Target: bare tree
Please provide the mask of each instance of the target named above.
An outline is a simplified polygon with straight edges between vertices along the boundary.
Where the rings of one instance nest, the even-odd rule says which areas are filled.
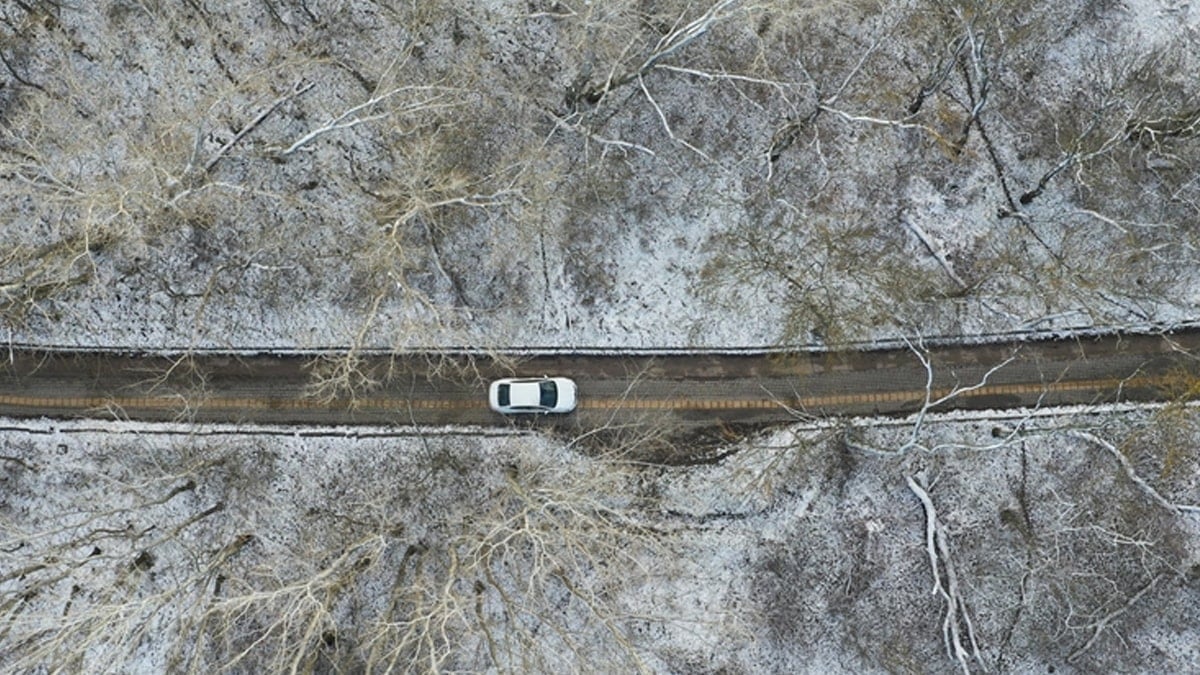
[[[391,452],[388,469],[363,475],[352,458],[379,452],[378,442],[331,463],[330,483],[293,503],[264,500],[277,476],[293,481],[269,444],[204,447],[185,440],[166,453],[157,442],[135,451],[114,442],[115,454],[71,457],[48,463],[5,462],[3,472],[31,508],[27,517],[8,518],[0,548],[0,622],[6,668],[88,667],[99,653],[111,665],[134,663],[148,649],[181,673],[234,669],[311,670],[323,667],[415,672],[492,668],[551,672],[619,662],[631,670],[647,670],[644,647],[635,640],[622,594],[662,572],[646,568],[647,559],[665,552],[671,534],[626,496],[639,468],[620,459],[566,454],[533,436],[521,435],[463,451],[463,438],[433,437],[408,441],[430,452]],[[87,509],[59,510],[49,503],[62,495],[36,496],[43,485],[60,480],[92,482]],[[398,471],[414,487],[397,492]]]

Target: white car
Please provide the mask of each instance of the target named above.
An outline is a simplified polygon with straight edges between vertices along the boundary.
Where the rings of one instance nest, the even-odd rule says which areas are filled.
[[[507,378],[494,381],[489,388],[489,404],[492,410],[505,414],[536,413],[568,413],[576,408],[576,385],[571,379],[560,377],[541,377],[539,378]]]

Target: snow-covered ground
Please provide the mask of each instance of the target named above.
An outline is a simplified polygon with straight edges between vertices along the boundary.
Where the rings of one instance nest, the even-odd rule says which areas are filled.
[[[1200,496],[1200,465],[1193,451],[1169,458],[1176,407],[1127,407],[1120,409],[930,417],[916,436],[925,449],[892,452],[912,437],[912,422],[801,426],[743,439],[725,461],[709,466],[656,467],[564,449],[559,441],[534,435],[380,429],[303,430],[3,420],[3,540],[6,664],[20,670],[37,663],[143,672],[271,668],[379,668],[390,662],[402,669],[579,671],[645,669],[662,672],[892,672],[899,668],[946,673],[957,667],[942,645],[946,600],[938,594],[925,544],[926,514],[906,480],[918,481],[932,498],[980,654],[966,656],[970,667],[1002,672],[1189,671],[1197,664],[1200,551]],[[1089,438],[1121,445],[1137,475]]]
[[[653,51],[657,33],[616,4],[545,7],[498,1],[459,13],[390,14],[372,3],[286,3],[148,8],[103,3],[30,14],[15,8],[9,28],[19,82],[5,93],[3,217],[0,300],[10,342],[186,348],[375,346],[723,347],[863,341],[913,333],[954,335],[1172,322],[1197,318],[1200,286],[1192,221],[1197,217],[1196,144],[1185,132],[1140,144],[1124,138],[1129,124],[1189,115],[1200,12],[1186,3],[1140,0],[1122,3],[1033,3],[1026,9],[932,13],[918,4],[802,11],[727,3],[706,31],[640,80],[616,88],[595,106],[563,101],[575,77],[636,66],[636,48]],[[967,76],[952,68],[913,115],[906,107],[957,37],[975,40],[981,52],[962,52]],[[958,150],[957,135],[985,75],[989,98]],[[1028,205],[1015,202],[1064,159],[1069,162]],[[287,147],[318,132],[293,153]]]
[[[1167,327],[1200,319],[1200,143],[1195,135],[1200,9],[1176,0],[1005,3],[579,2],[378,3],[313,0],[13,4],[0,7],[0,283],[0,336],[6,343],[161,350],[441,347],[643,349],[868,344],[919,334],[974,339],[1048,331]],[[948,672],[959,667],[1000,672],[1190,672],[1199,669],[1200,545],[1200,430],[1194,408],[1170,405],[929,418],[915,434],[912,420],[839,420],[730,439],[730,456],[710,466],[647,467],[580,440],[465,429],[290,429],[0,420],[0,668],[17,671],[271,671]],[[964,654],[946,653],[956,631]]]

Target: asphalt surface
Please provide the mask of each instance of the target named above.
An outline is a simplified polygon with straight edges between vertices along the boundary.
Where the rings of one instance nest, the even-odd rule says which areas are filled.
[[[1164,336],[1120,336],[996,345],[777,355],[599,356],[533,357],[505,367],[486,359],[452,359],[454,368],[438,370],[468,373],[448,377],[430,371],[431,359],[421,356],[367,358],[364,367],[381,385],[352,397],[315,397],[311,387],[312,357],[198,355],[186,358],[104,353],[61,353],[26,350],[9,352],[0,364],[0,416],[17,417],[98,418],[310,425],[510,425],[515,421],[488,410],[485,389],[491,378],[512,375],[565,375],[578,381],[580,406],[570,415],[532,418],[515,423],[583,429],[639,421],[661,421],[680,427],[783,422],[806,416],[905,415],[925,406],[929,371],[933,372],[928,401],[948,397],[934,410],[1007,408],[1176,399],[1200,373],[1200,331]]]

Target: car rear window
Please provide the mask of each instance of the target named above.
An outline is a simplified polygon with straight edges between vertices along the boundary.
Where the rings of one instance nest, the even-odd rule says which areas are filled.
[[[552,408],[556,406],[557,402],[557,388],[554,382],[545,381],[540,383],[540,402],[543,407]]]
[[[506,384],[502,384],[498,386],[497,391],[498,404],[501,406],[510,406],[510,385]]]

